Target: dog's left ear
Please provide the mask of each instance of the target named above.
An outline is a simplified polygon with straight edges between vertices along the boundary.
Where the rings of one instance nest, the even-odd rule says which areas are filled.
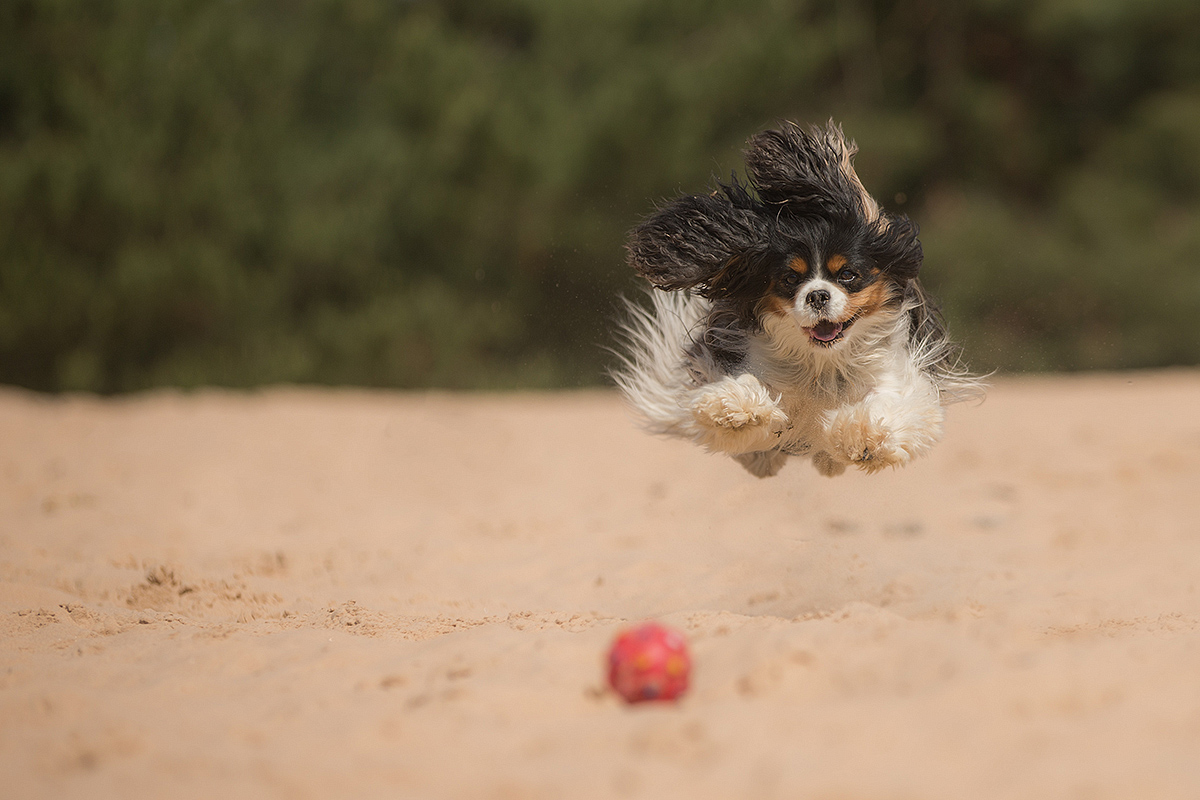
[[[866,247],[868,255],[879,269],[899,281],[907,281],[917,277],[923,260],[923,251],[918,236],[918,226],[905,216],[881,213],[872,228]]]

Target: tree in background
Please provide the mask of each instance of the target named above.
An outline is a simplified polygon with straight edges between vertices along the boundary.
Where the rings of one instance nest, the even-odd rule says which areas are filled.
[[[413,387],[564,386],[602,382],[617,295],[638,290],[623,262],[623,234],[661,198],[699,190],[738,167],[745,137],[784,118],[815,122],[836,116],[862,147],[858,169],[873,194],[922,224],[927,275],[977,368],[1075,369],[1200,363],[1200,268],[1200,7],[1190,0],[1146,0],[1140,3],[958,1],[511,0],[242,2],[13,0],[0,6],[0,381],[42,389],[134,390],[153,386],[308,382]]]

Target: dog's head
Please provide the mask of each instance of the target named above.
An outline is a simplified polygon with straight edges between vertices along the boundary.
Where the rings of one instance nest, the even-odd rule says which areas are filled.
[[[694,289],[749,328],[792,326],[815,348],[835,348],[853,334],[855,325],[882,312],[896,312],[908,282],[916,278],[923,258],[916,227],[905,217],[884,213],[863,187],[851,165],[856,148],[845,140],[840,128],[831,122],[824,128],[803,129],[792,124],[751,137],[746,154],[749,188],[734,181],[708,196],[682,196],[664,207],[633,231],[628,248],[631,265],[655,286],[665,290]]]

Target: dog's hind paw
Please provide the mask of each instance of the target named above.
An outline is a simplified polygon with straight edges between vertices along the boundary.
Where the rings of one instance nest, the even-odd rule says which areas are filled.
[[[825,451],[818,451],[812,455],[812,462],[819,474],[828,477],[835,477],[841,475],[846,470],[846,464],[841,461],[837,460],[829,453]]]
[[[749,472],[756,477],[761,478],[771,477],[777,474],[787,460],[789,455],[776,450],[745,453],[733,457]]]

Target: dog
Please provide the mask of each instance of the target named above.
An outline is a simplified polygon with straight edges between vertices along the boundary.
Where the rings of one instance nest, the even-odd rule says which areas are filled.
[[[713,452],[729,454],[757,477],[775,476],[790,456],[808,458],[820,474],[833,477],[853,466],[869,473],[906,464],[930,451],[942,436],[946,405],[983,395],[986,384],[963,364],[960,349],[948,339],[942,315],[917,279],[924,256],[914,222],[883,210],[864,188],[851,163],[858,149],[832,120],[821,128],[788,123],[752,136],[745,152],[747,182],[734,177],[708,194],[682,196],[660,208],[631,232],[627,246],[628,263],[652,285],[650,308],[632,303],[621,327],[621,361],[612,378],[647,431],[688,439]]]

